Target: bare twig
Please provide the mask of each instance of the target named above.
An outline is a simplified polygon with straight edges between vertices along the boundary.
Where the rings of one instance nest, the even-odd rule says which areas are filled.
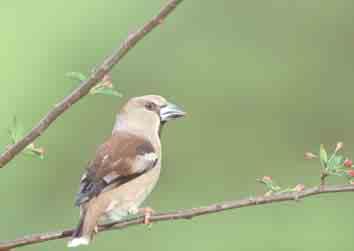
[[[9,147],[0,157],[0,168],[2,168],[18,154],[28,145],[41,135],[56,119],[78,101],[89,93],[90,89],[102,80],[102,79],[129,51],[132,48],[143,38],[162,22],[183,0],[170,0],[161,10],[160,12],[142,27],[128,37],[120,46],[120,47],[104,60],[102,64],[98,66],[88,79],[84,82],[68,96],[63,99],[60,103],[56,104],[52,110],[51,109],[30,132],[15,144]]]
[[[216,213],[223,211],[245,207],[247,207],[286,201],[297,201],[302,198],[308,197],[320,194],[328,193],[347,192],[354,191],[354,185],[338,185],[334,186],[325,186],[308,188],[300,192],[283,193],[266,196],[261,196],[232,201],[222,202],[203,207],[194,208],[162,213],[153,214],[149,220],[152,222],[177,220],[182,219],[190,219],[198,216]],[[44,233],[30,235],[14,240],[4,242],[0,242],[0,251],[12,249],[18,247],[25,246],[57,239],[61,239],[72,236],[74,229],[66,229],[66,230]],[[135,218],[126,220],[118,221],[112,224],[101,226],[99,229],[100,232],[109,230],[120,229],[135,225],[144,224],[144,217],[137,217]]]

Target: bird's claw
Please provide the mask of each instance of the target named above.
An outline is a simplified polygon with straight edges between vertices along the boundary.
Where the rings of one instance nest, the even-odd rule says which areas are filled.
[[[148,225],[150,228],[152,224],[150,220],[150,219],[152,215],[155,211],[151,208],[149,207],[145,207],[147,208],[141,208],[139,211],[143,213],[144,217],[144,225]]]

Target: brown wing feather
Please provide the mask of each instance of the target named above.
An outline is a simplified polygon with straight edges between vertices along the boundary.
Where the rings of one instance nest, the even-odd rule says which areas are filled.
[[[149,158],[142,162],[137,162],[142,158],[148,154],[154,154],[155,150],[151,143],[145,139],[128,133],[115,133],[104,143],[97,150],[95,159],[89,163],[87,170],[81,179],[80,188],[76,198],[75,204],[80,205],[95,196],[109,188],[118,186],[127,182],[139,176],[152,168],[156,163],[156,159]]]

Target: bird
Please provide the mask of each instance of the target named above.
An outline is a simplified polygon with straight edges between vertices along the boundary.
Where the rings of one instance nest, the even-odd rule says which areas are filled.
[[[167,122],[185,116],[186,112],[176,105],[167,101],[164,97],[157,95],[146,95],[129,99],[117,114],[112,133],[97,149],[95,156],[87,165],[80,181],[80,185],[75,200],[75,205],[80,208],[80,215],[79,222],[67,246],[72,247],[89,244],[96,233],[99,225],[106,224],[140,213],[144,213],[144,223],[149,224],[149,218],[152,212],[151,208],[140,208],[140,206],[151,192],[157,183],[160,175],[161,165],[161,137],[162,129]]]

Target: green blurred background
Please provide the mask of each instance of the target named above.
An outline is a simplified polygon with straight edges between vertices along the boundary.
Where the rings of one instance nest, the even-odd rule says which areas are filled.
[[[0,232],[1,240],[10,239],[26,234],[66,228],[77,224],[78,211],[73,202],[79,179],[86,162],[93,157],[95,149],[110,133],[115,113],[126,99],[132,96],[154,93],[162,95],[184,107],[188,114],[188,118],[169,124],[163,134],[164,160],[162,176],[158,185],[146,204],[159,211],[193,207],[264,193],[264,188],[254,180],[264,175],[270,175],[282,185],[287,186],[303,183],[308,186],[318,184],[319,166],[316,161],[303,161],[303,153],[308,150],[316,151],[321,142],[332,148],[338,140],[345,141],[345,152],[349,155],[354,152],[353,84],[354,80],[354,2],[349,0],[306,0],[238,1],[186,0],[164,23],[137,46],[112,72],[115,87],[124,94],[124,98],[97,96],[86,97],[56,121],[37,142],[47,150],[46,157],[43,161],[24,155],[18,157],[0,171],[1,223]],[[77,83],[65,77],[65,73],[75,71],[87,73],[117,46],[133,31],[157,12],[165,1],[160,0],[82,1],[17,1],[2,1],[0,11],[1,30],[0,51],[1,56],[0,129],[0,143],[2,151],[10,141],[7,131],[15,114],[28,130],[56,103],[76,87]],[[284,203],[243,209],[196,218],[191,221],[168,222],[155,224],[150,231],[142,226],[100,234],[90,247],[80,247],[79,250],[331,250],[352,250],[354,230],[352,220],[354,202],[352,194],[330,194],[294,203]],[[66,239],[23,248],[27,250],[66,250]],[[346,180],[332,178],[331,183],[342,183]]]

